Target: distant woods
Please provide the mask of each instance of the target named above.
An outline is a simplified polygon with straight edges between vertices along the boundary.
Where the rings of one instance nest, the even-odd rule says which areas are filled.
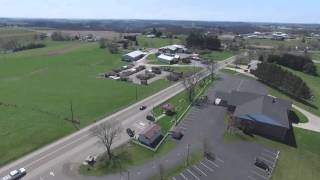
[[[302,99],[307,100],[311,98],[312,94],[310,89],[307,85],[301,78],[286,70],[277,65],[265,62],[259,64],[257,70],[251,72],[263,82],[274,87],[279,90],[284,92],[298,99]]]
[[[193,32],[189,34],[189,35],[186,39],[186,41],[187,47],[192,48],[204,49],[213,50],[220,50],[221,46],[221,42],[218,38],[217,36],[211,35],[207,35],[202,33],[194,32]]]
[[[275,63],[289,68],[309,74],[315,76],[317,75],[317,69],[311,58],[307,57],[308,56],[303,56],[291,54],[285,54],[281,55],[269,55],[267,59],[267,62],[271,63]]]
[[[69,35],[61,32],[60,32],[53,32],[51,35],[51,39],[54,41],[70,41],[74,39]]]

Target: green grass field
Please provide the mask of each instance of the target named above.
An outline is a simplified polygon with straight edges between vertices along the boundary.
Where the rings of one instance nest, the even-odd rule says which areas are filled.
[[[268,39],[247,39],[246,42],[247,44],[252,45],[258,45],[273,46],[275,48],[279,48],[277,47],[284,46],[294,48],[297,46],[300,46],[304,44],[300,41],[302,40],[291,39],[284,41],[280,41]]]
[[[293,147],[280,143],[257,136],[253,138],[249,136],[242,134],[229,134],[226,138],[233,141],[235,140],[254,141],[258,143],[265,144],[274,148],[280,150],[280,157],[273,175],[272,180],[302,180],[300,179],[309,180],[315,180],[319,179],[320,175],[320,138],[320,133],[305,130],[298,128],[294,128],[294,132],[297,145],[297,147]]]
[[[72,101],[75,117],[80,120],[80,128],[92,123],[99,119],[128,105],[135,102],[135,85],[129,83],[97,78],[97,74],[119,67],[124,64],[121,60],[121,54],[114,55],[105,50],[98,48],[98,44],[94,44],[75,42],[53,42],[49,41],[46,48],[25,51],[17,53],[0,55],[0,87],[1,91],[0,98],[0,126],[2,130],[0,132],[0,166],[31,151],[43,146],[76,130],[72,124],[64,119],[71,117],[70,108],[70,101]],[[138,95],[139,99],[143,98],[171,85],[165,80],[160,80],[150,85],[138,87]]]
[[[210,53],[202,55],[203,58],[215,61],[221,61],[226,59],[232,57],[233,54],[231,52],[227,51],[211,51]]]
[[[312,59],[320,61],[320,52],[318,51],[319,52],[312,53]]]
[[[155,38],[148,38],[145,36],[141,35],[136,38],[138,38],[138,42],[140,47],[149,48],[158,48],[169,45],[176,44],[181,44],[181,40],[179,39],[171,39]]]

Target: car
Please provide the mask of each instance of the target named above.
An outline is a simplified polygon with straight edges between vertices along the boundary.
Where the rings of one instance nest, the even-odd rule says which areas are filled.
[[[19,168],[21,169],[11,171],[10,173],[1,179],[2,180],[18,180],[25,176],[27,173],[26,174],[26,169],[24,168]]]
[[[127,128],[126,131],[129,136],[130,137],[134,137],[135,136],[135,132],[129,128]]]
[[[256,166],[268,172],[270,172],[270,167],[262,160],[258,158],[256,158],[256,160],[254,164]]]
[[[146,118],[147,120],[151,121],[155,121],[155,118],[151,115],[147,115]]]
[[[141,111],[146,109],[148,107],[146,106],[142,106],[139,108]]]

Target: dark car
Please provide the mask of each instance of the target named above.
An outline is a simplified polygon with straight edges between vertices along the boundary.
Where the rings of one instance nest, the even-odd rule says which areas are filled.
[[[146,106],[142,106],[139,108],[141,111],[146,109],[148,107]]]
[[[151,121],[155,121],[155,118],[151,115],[147,115],[146,118],[147,120]]]
[[[268,172],[270,172],[270,167],[262,160],[258,158],[256,158],[256,160],[254,164],[256,166]]]
[[[135,136],[135,132],[129,128],[126,129],[127,134],[131,137],[134,137]]]
[[[12,171],[6,176],[1,179],[2,180],[18,180],[22,178],[22,177],[26,175],[26,169],[24,168],[20,168],[20,169]]]

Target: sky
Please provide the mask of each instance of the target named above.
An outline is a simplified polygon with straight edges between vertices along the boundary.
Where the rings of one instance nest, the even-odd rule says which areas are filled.
[[[0,0],[0,17],[35,18],[54,18],[77,19],[154,19],[177,20],[193,20],[216,21],[230,21],[253,22],[276,22],[299,23],[320,23],[320,0],[92,0],[88,1],[84,0]]]

